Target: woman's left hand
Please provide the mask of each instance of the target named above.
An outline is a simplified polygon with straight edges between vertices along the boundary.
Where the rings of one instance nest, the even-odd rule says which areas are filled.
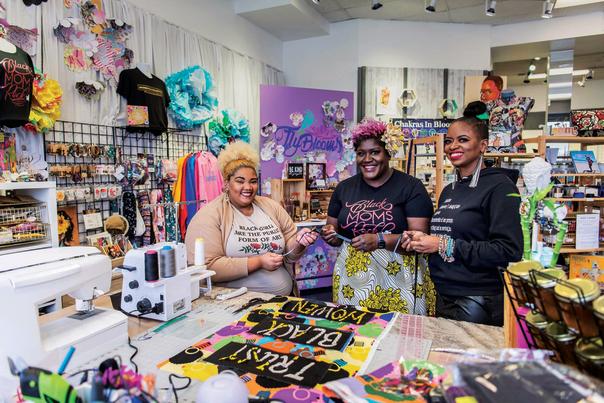
[[[378,245],[378,234],[364,234],[353,238],[351,244],[351,246],[358,250],[367,252],[371,252],[377,249]]]
[[[317,232],[313,231],[312,231],[308,228],[303,228],[297,233],[296,240],[301,246],[307,247],[315,243],[318,237],[319,236]]]
[[[409,245],[411,249],[419,253],[434,253],[438,252],[439,242],[439,238],[435,236],[425,235],[416,240],[411,241]]]

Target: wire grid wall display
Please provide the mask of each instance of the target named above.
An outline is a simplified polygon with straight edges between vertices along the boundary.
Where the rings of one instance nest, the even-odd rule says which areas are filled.
[[[84,223],[84,210],[95,210],[100,212],[103,221],[114,212],[121,210],[121,195],[123,191],[133,190],[133,186],[122,186],[113,174],[117,165],[123,161],[138,158],[146,158],[148,163],[149,177],[145,185],[135,186],[134,190],[166,189],[166,185],[160,182],[156,175],[156,164],[163,159],[175,160],[188,153],[207,149],[207,142],[205,130],[195,133],[171,129],[160,135],[155,135],[149,132],[129,132],[126,127],[120,127],[65,121],[57,121],[53,129],[45,135],[46,160],[49,165],[51,179],[56,181],[58,193],[62,192],[57,201],[58,206],[76,205],[79,236],[80,243],[86,243],[86,236],[101,232],[102,228],[86,230]]]

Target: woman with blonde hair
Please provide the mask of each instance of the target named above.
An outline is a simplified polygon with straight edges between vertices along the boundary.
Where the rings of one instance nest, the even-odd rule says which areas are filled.
[[[298,231],[290,217],[280,205],[272,199],[257,195],[258,185],[257,167],[259,163],[259,155],[248,143],[236,142],[228,145],[218,156],[218,163],[225,182],[224,193],[197,212],[189,225],[185,239],[188,252],[188,260],[191,264],[194,259],[194,245],[197,238],[204,238],[206,265],[217,273],[212,279],[223,286],[235,288],[244,286],[253,291],[263,292],[279,295],[297,294],[292,265],[317,238],[318,234],[305,228]]]

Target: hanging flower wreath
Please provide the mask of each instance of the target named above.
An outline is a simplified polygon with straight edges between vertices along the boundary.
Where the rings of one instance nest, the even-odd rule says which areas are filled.
[[[226,109],[221,111],[219,116],[215,117],[209,124],[210,136],[208,142],[208,146],[211,152],[217,157],[220,152],[227,144],[238,140],[248,142],[250,141],[249,124],[248,120],[240,113],[238,111],[230,109]]]
[[[61,114],[62,95],[63,91],[59,84],[56,80],[48,78],[46,74],[42,74],[37,71],[33,85],[33,98],[29,118],[30,122],[27,126],[32,130],[41,133],[46,132],[53,127],[56,121],[60,118]]]
[[[202,124],[211,119],[218,105],[218,100],[214,92],[214,86],[212,77],[210,73],[199,66],[192,66],[168,76],[165,81],[170,98],[169,110],[178,128],[185,129],[190,129],[201,126]]]

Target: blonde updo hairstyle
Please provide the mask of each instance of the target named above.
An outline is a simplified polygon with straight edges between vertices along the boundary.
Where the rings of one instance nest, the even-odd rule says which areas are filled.
[[[241,141],[237,141],[229,144],[221,151],[217,158],[219,167],[225,181],[228,181],[233,174],[239,169],[245,167],[254,169],[256,172],[259,164],[259,155],[250,144]]]

